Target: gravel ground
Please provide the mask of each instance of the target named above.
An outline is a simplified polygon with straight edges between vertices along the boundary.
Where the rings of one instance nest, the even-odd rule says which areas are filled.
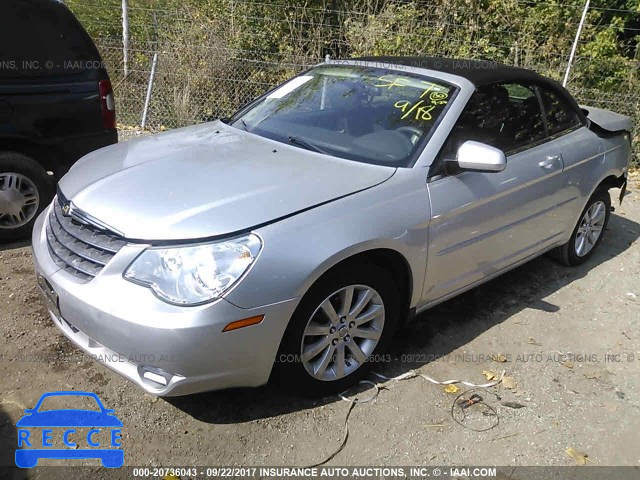
[[[461,379],[480,384],[487,381],[483,373],[506,371],[508,378],[499,386],[480,393],[487,404],[470,407],[462,426],[452,416],[452,403],[461,392],[451,393],[420,378],[384,383],[375,401],[355,406],[349,420],[350,435],[346,446],[328,465],[575,465],[566,451],[570,447],[587,455],[591,464],[640,466],[640,281],[640,185],[636,176],[624,203],[614,213],[600,249],[586,265],[566,269],[545,256],[423,314],[395,339],[391,361],[377,370],[390,377],[414,370],[438,379]],[[223,391],[170,399],[153,398],[81,353],[53,326],[37,295],[29,248],[13,245],[0,252],[0,465],[12,465],[16,439],[15,423],[43,392],[58,390],[86,390],[96,392],[108,408],[113,408],[124,424],[123,441],[126,465],[168,466],[185,465],[310,465],[322,460],[340,445],[348,404],[336,397],[313,400],[290,397],[271,385],[257,389]],[[114,478],[114,474],[99,470],[92,478]],[[505,407],[504,402],[515,402],[523,408]]]

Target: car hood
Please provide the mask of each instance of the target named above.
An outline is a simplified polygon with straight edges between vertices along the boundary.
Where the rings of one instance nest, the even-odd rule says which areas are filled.
[[[73,205],[128,238],[155,241],[205,238],[229,234],[272,222],[286,216],[382,183],[394,174],[395,168],[368,164],[331,157],[278,142],[230,127],[219,121],[202,125],[184,128],[103,148],[83,157],[60,181],[59,190]]]

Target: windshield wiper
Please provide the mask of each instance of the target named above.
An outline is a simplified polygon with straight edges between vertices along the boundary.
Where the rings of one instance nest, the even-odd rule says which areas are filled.
[[[291,144],[297,145],[311,151],[324,154],[328,154],[326,151],[315,145],[307,141],[294,136],[289,136],[288,139]]]

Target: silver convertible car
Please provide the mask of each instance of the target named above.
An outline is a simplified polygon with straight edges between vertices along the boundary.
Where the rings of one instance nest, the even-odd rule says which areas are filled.
[[[56,198],[36,221],[32,243],[39,285],[54,322],[77,346],[153,395],[172,396],[214,389],[264,385],[272,376],[302,393],[320,395],[346,388],[362,377],[387,347],[397,327],[406,319],[550,250],[563,263],[574,266],[587,260],[602,241],[611,210],[610,187],[624,187],[631,153],[629,118],[605,110],[579,106],[560,84],[530,71],[491,63],[436,58],[380,57],[321,63],[265,94],[229,118],[106,147],[85,156],[60,181]]]

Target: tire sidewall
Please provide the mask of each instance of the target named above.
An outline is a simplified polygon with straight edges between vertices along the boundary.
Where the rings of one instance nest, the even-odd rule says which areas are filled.
[[[7,241],[20,240],[28,238],[32,232],[33,226],[37,218],[44,209],[50,202],[54,193],[54,187],[53,182],[46,173],[45,169],[31,158],[22,154],[10,152],[0,152],[0,173],[17,173],[23,175],[31,180],[38,190],[39,202],[38,207],[34,216],[28,223],[20,227],[13,229],[0,229],[0,241]]]
[[[359,381],[371,368],[387,349],[397,327],[400,310],[400,293],[394,287],[391,274],[378,266],[366,264],[362,265],[352,265],[338,269],[325,275],[307,292],[296,309],[286,330],[279,350],[274,371],[278,382],[285,388],[295,394],[306,396],[326,395],[342,391]],[[382,299],[385,311],[385,318],[382,336],[366,363],[349,375],[341,379],[333,381],[323,381],[313,378],[306,370],[299,358],[301,354],[301,345],[303,333],[310,318],[323,301],[333,293],[343,287],[355,284],[364,285],[375,289]],[[296,361],[286,361],[294,357]]]

